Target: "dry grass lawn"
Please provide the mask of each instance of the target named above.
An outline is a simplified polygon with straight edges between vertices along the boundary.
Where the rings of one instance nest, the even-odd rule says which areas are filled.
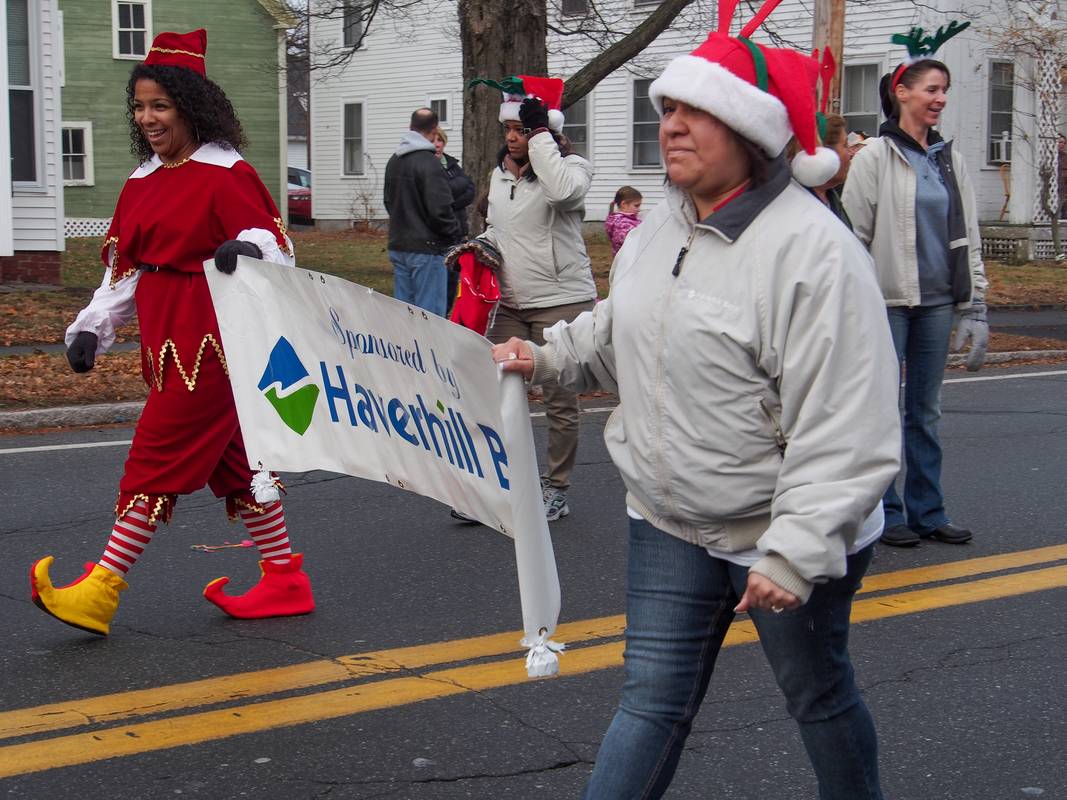
[[[62,354],[43,354],[0,356],[0,409],[6,410],[61,405],[144,399],[145,389],[140,377],[140,355],[136,352],[119,352],[101,357],[93,371],[82,376],[71,373]],[[69,239],[63,261],[63,288],[56,291],[24,291],[0,293],[0,346],[62,343],[64,330],[90,298],[100,280],[99,239]],[[339,276],[387,294],[392,292],[392,278],[385,237],[382,233],[349,231],[332,233],[298,232],[292,233],[301,266]],[[991,286],[988,301],[994,305],[1020,305],[1067,304],[1067,266],[1050,264],[1005,265],[993,262],[986,264]],[[612,252],[604,234],[586,237],[596,282],[602,297],[606,292]],[[993,351],[1063,349],[1062,342],[994,333],[990,346]],[[120,341],[137,341],[136,322],[120,331]]]

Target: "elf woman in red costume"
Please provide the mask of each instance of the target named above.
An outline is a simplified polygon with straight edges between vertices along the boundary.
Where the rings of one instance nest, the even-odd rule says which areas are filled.
[[[54,588],[49,575],[52,555],[35,562],[30,571],[32,599],[44,611],[74,627],[106,636],[128,573],[151,539],[159,523],[169,521],[178,495],[193,493],[207,484],[217,497],[224,498],[231,518],[240,517],[259,549],[262,578],[246,595],[234,597],[222,593],[227,577],[209,583],[203,594],[232,617],[251,618],[305,614],[315,608],[309,581],[301,567],[302,555],[292,553],[278,491],[267,473],[258,473],[255,492],[231,391],[221,339],[202,264],[213,256],[220,271],[233,272],[238,254],[293,265],[292,246],[276,206],[254,169],[238,154],[245,141],[241,125],[223,91],[205,76],[206,31],[185,34],[163,33],[156,37],[145,61],[134,68],[127,87],[132,149],[141,162],[123,187],[101,255],[107,270],[101,287],[67,331],[68,359],[75,372],[87,372],[115,340],[115,329],[137,315],[141,331],[142,370],[149,392],[121,478],[114,526],[101,559],[70,585]]]

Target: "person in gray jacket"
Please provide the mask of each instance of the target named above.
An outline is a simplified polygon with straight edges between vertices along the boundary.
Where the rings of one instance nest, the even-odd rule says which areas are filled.
[[[605,430],[605,441],[626,486],[629,533],[625,686],[583,797],[589,800],[660,798],[670,783],[729,626],[737,613],[748,612],[807,749],[822,800],[881,800],[874,722],[857,689],[847,647],[850,608],[881,531],[879,499],[899,467],[899,421],[891,391],[898,376],[888,327],[871,324],[885,313],[868,253],[827,207],[792,179],[782,151],[794,133],[809,157],[830,170],[805,170],[813,185],[823,184],[838,169],[838,159],[815,148],[814,60],[798,52],[761,46],[748,39],[760,16],[735,38],[729,36],[732,2],[720,5],[720,29],[692,54],[673,60],[649,89],[660,119],[659,139],[669,182],[665,198],[627,238],[614,262],[609,295],[595,309],[547,330],[543,346],[516,338],[493,349],[494,360],[536,382],[549,377],[579,391],[600,388],[617,393],[620,401]]]
[[[940,61],[922,57],[883,77],[880,88],[886,121],[854,159],[842,198],[857,235],[869,249],[886,303],[889,324],[905,381],[903,395],[905,473],[902,498],[892,483],[882,500],[887,524],[880,541],[890,546],[913,547],[924,539],[959,545],[972,540],[972,530],[949,522],[941,486],[942,451],[938,436],[942,385],[954,319],[957,331],[955,348],[971,343],[965,366],[972,371],[980,368],[985,358],[988,335],[985,298],[986,286],[974,192],[962,156],[934,128],[940,121],[950,83],[948,67]],[[901,393],[896,385],[891,390],[896,398]]]
[[[447,275],[444,260],[444,252],[460,239],[460,226],[453,208],[453,200],[446,176],[437,157],[432,137],[438,125],[438,117],[431,109],[421,108],[412,113],[410,127],[386,166],[384,184],[384,205],[389,215],[388,254],[394,269],[394,297],[444,317],[447,301]]]
[[[504,142],[489,184],[487,227],[483,235],[503,256],[503,267],[497,272],[502,297],[487,337],[496,344],[518,335],[541,343],[544,330],[562,320],[570,321],[593,306],[597,293],[582,233],[585,197],[594,175],[591,163],[570,151],[561,135],[564,118],[558,108],[563,90],[562,79],[522,77],[523,94],[506,94],[498,117],[504,126]],[[577,394],[551,380],[542,387],[549,430],[547,462],[541,477],[547,521],[553,522],[570,513],[566,495],[578,448],[579,410]]]

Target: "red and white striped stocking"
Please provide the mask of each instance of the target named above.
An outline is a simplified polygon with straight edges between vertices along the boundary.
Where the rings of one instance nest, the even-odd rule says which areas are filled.
[[[264,505],[264,513],[246,509],[240,509],[240,516],[257,547],[263,560],[279,563],[287,563],[292,553],[290,542],[285,522],[284,512],[280,500]]]
[[[138,559],[156,531],[157,525],[149,522],[149,511],[145,501],[139,499],[122,517],[116,520],[104,553],[99,561],[99,565],[120,576],[124,576]]]

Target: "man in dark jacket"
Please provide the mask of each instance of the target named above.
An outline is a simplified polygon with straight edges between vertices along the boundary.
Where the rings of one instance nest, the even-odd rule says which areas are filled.
[[[412,113],[410,128],[385,168],[384,205],[390,217],[388,245],[390,260],[394,268],[394,297],[442,316],[446,308],[446,270],[443,253],[460,239],[460,227],[452,208],[452,194],[431,140],[438,123],[437,115],[427,107]]]

